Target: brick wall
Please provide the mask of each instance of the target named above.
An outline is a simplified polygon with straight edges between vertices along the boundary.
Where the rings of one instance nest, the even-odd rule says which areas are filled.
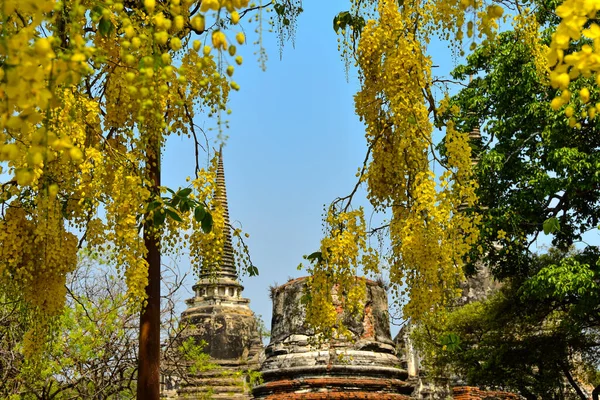
[[[410,397],[402,395],[397,395],[386,393],[355,392],[349,393],[335,393],[292,393],[272,395],[265,398],[268,400],[410,400]]]
[[[464,386],[459,387],[453,387],[453,398],[456,400],[519,400],[520,396],[516,394],[508,392],[500,391],[493,391],[483,390],[476,387]]]

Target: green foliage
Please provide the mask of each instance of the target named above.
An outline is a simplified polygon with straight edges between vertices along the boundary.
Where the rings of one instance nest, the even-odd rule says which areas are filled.
[[[543,222],[543,230],[544,234],[548,235],[548,234],[560,231],[560,224],[557,218],[556,217],[552,217]]]
[[[51,324],[48,337],[36,339],[45,345],[41,358],[36,360],[25,360],[23,353],[24,335],[31,325],[42,321],[35,320],[21,294],[12,287],[0,287],[0,399],[28,400],[32,399],[135,399],[137,372],[139,307],[131,304],[127,297],[125,284],[116,277],[116,272],[104,261],[104,257],[82,250],[80,254],[78,267],[68,279],[66,307],[58,317],[45,323]],[[215,364],[210,363],[209,356],[202,351],[206,343],[196,344],[192,337],[180,344],[176,357],[172,357],[162,366],[166,368],[162,373],[184,380],[191,374],[217,368]],[[174,337],[178,337],[183,326],[168,332]]]
[[[585,242],[582,235],[597,228],[600,218],[600,124],[593,107],[600,99],[600,90],[592,89],[589,102],[577,96],[570,101],[578,120],[568,120],[564,109],[553,110],[550,102],[558,93],[548,85],[546,73],[536,63],[535,48],[522,29],[499,34],[495,41],[489,41],[480,46],[468,57],[466,65],[458,66],[453,73],[454,79],[471,80],[450,102],[461,111],[438,116],[437,126],[449,119],[455,120],[458,129],[469,132],[480,127],[482,137],[471,142],[477,162],[479,211],[483,218],[480,241],[472,248],[466,273],[475,272],[483,259],[504,286],[500,292],[490,299],[431,317],[414,335],[424,350],[432,372],[444,375],[455,373],[466,378],[469,384],[498,386],[518,391],[527,398],[563,398],[570,375],[595,385],[600,384],[598,377],[600,326],[600,274],[598,246]],[[542,30],[542,38],[547,44],[559,21],[554,11],[560,0],[536,0],[537,18]],[[537,255],[534,247],[541,232],[552,240],[552,248],[545,254]],[[575,95],[582,87],[594,87],[588,78],[580,77],[568,87]]]
[[[265,339],[270,337],[271,333],[266,327],[266,325],[262,317],[262,315],[255,315],[255,319],[258,332],[262,342],[263,341],[266,340]]]
[[[22,339],[30,322],[28,318],[28,311],[25,305],[12,290],[12,287],[3,287],[0,291],[0,398],[7,398],[19,392],[22,384],[22,378],[20,374],[24,362],[22,352]]]
[[[341,29],[343,30],[348,29],[352,29],[353,39],[356,40],[360,35],[366,23],[365,19],[359,15],[353,15],[348,11],[344,11],[335,16],[333,20],[333,28],[336,33]]]
[[[205,341],[200,341],[198,344],[193,337],[187,337],[178,347],[179,354],[189,364],[188,369],[189,373],[194,374],[219,368],[218,365],[210,362],[210,356],[204,352],[204,348],[208,345]]]
[[[248,274],[248,276],[253,277],[253,276],[257,276],[259,275],[259,271],[257,267],[253,265],[249,265],[246,270]]]
[[[580,129],[570,127],[563,108],[554,112],[549,101],[557,95],[556,90],[547,85],[547,78],[536,65],[533,49],[521,32],[513,31],[499,34],[496,41],[480,46],[467,60],[467,64],[457,67],[453,73],[454,78],[464,80],[471,76],[473,80],[451,100],[461,109],[457,115],[442,115],[442,119],[453,118],[462,131],[471,131],[477,127],[481,128],[482,140],[472,143],[475,155],[478,159],[477,172],[479,184],[480,212],[483,217],[481,240],[470,255],[471,262],[483,259],[488,260],[496,277],[500,279],[529,274],[534,258],[531,248],[541,231],[551,237],[553,246],[565,252],[573,244],[583,245],[582,236],[588,231],[597,228],[600,216],[600,127],[598,118],[582,118]],[[545,24],[544,36],[548,39],[557,17],[548,14],[557,3],[538,1],[540,21]],[[590,82],[581,76],[570,88],[573,94]],[[591,92],[589,105],[600,101],[600,92],[596,89]],[[588,106],[577,98],[573,100],[577,110],[585,111]],[[477,267],[472,263],[469,273]]]
[[[322,252],[318,251],[316,252],[314,252],[309,255],[304,257],[306,259],[311,262],[316,261],[314,262],[319,263],[323,262],[323,259]]]
[[[251,370],[247,370],[242,373],[245,375],[250,387],[252,387],[260,385],[264,382],[262,375],[259,371]]]
[[[205,204],[189,196],[192,192],[192,188],[186,188],[180,189],[176,192],[171,189],[165,188],[172,196],[163,196],[153,201],[148,204],[147,211],[153,215],[153,225],[158,228],[163,226],[167,216],[177,222],[183,222],[180,213],[185,213],[194,209],[194,219],[201,224],[202,230],[206,233],[211,232],[213,227],[213,218]]]
[[[286,42],[291,41],[293,45],[294,43],[295,34],[297,19],[303,11],[301,0],[278,0],[273,2],[273,9],[276,15],[277,34],[279,43],[280,57],[282,56],[283,48]]]
[[[593,384],[599,384],[597,366],[600,361],[600,303],[598,254],[587,251],[561,251],[552,248],[547,254],[533,257],[534,273],[523,281],[509,280],[498,293],[484,301],[471,303],[451,311],[433,316],[415,330],[414,337],[417,344],[425,353],[425,360],[433,376],[449,376],[455,373],[466,379],[468,384],[500,387],[518,392],[529,398],[562,398],[565,393],[574,393],[567,385],[566,373]]]
[[[526,296],[543,299],[555,299],[558,301],[570,301],[570,296],[577,296],[577,302],[590,303],[599,300],[596,292],[598,289],[598,268],[596,265],[590,266],[579,261],[574,257],[569,257],[558,260],[558,262],[544,267],[532,278],[527,281],[523,287],[523,292]]]
[[[77,398],[92,399],[130,399],[135,397],[135,380],[137,357],[137,325],[139,308],[133,309],[126,296],[126,290],[122,282],[109,274],[96,275],[93,265],[99,261],[94,255],[82,253],[79,268],[69,280],[67,302],[62,314],[49,322],[52,326],[47,337],[34,339],[45,344],[42,358],[26,360],[23,355],[23,336],[31,324],[41,323],[33,319],[25,301],[19,294],[3,288],[0,294],[0,316],[8,317],[0,327],[0,352],[4,355],[10,353],[11,358],[0,357],[0,370],[3,375],[0,384],[0,398],[36,399],[40,398],[67,399]]]

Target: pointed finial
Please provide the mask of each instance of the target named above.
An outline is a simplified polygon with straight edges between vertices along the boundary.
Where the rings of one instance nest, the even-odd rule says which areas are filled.
[[[216,193],[215,198],[221,205],[223,210],[224,226],[224,237],[223,252],[219,269],[217,272],[217,277],[227,277],[236,280],[238,278],[233,249],[231,229],[228,206],[223,161],[223,146],[221,145],[219,149],[217,174],[216,179]]]

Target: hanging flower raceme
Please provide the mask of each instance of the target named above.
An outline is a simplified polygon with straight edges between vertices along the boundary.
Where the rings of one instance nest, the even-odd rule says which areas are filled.
[[[341,321],[343,312],[353,315],[363,309],[366,290],[365,281],[357,278],[358,268],[361,264],[366,272],[374,274],[378,273],[378,255],[367,243],[367,236],[363,208],[352,211],[339,211],[332,207],[328,211],[326,222],[326,235],[321,241],[320,251],[306,257],[310,262],[306,270],[311,274],[308,279],[307,292],[304,297],[307,308],[307,322],[326,338],[330,338],[339,335],[344,335],[346,329]],[[338,308],[333,305],[333,296],[337,297]]]
[[[432,170],[435,154],[430,110],[434,106],[440,114],[448,107],[446,99],[439,105],[432,103],[431,58],[424,52],[432,32],[454,33],[454,40],[462,41],[463,24],[467,24],[468,36],[493,37],[502,8],[493,4],[486,8],[479,2],[405,1],[400,6],[394,1],[356,2],[350,18],[344,14],[338,17],[339,26],[346,24],[355,29],[360,15],[374,17],[361,24],[356,56],[361,87],[355,98],[356,111],[366,127],[366,136],[369,155],[360,179],[367,184],[369,200],[376,211],[389,212],[390,252],[385,258],[395,298],[402,301],[410,297],[404,309],[405,317],[418,319],[428,312],[443,306],[456,296],[458,283],[463,279],[463,266],[470,248],[478,236],[478,216],[472,212],[476,199],[468,134],[457,132],[451,123],[446,128],[444,161],[437,160],[445,172],[439,177]],[[330,213],[325,221],[326,235],[321,244],[321,261],[309,270],[318,282],[327,282],[330,286],[340,282],[350,282],[356,273],[356,267],[363,261],[356,257],[349,259],[339,254],[356,254],[356,247],[343,248],[336,243],[351,243],[350,238],[360,238],[366,232],[360,223],[352,224],[348,220],[362,216]],[[314,311],[315,323],[324,325],[332,320],[330,313]],[[376,12],[360,14],[365,3],[376,5]],[[467,14],[479,12],[476,26],[465,20]],[[378,260],[371,260],[367,270],[374,270]],[[321,296],[326,300],[327,290],[321,290]]]
[[[3,227],[0,239],[0,281],[10,279],[32,297],[24,296],[42,315],[54,314],[64,303],[64,275],[73,269],[78,248],[84,245],[110,256],[127,282],[130,300],[142,305],[148,280],[145,244],[141,237],[142,230],[152,231],[163,252],[180,251],[198,206],[173,208],[174,200],[165,199],[149,171],[160,159],[161,148],[169,135],[176,134],[191,138],[200,149],[193,119],[200,110],[214,116],[226,109],[230,88],[239,89],[239,85],[230,79],[233,70],[219,64],[229,60],[241,65],[234,43],[243,44],[243,35],[235,25],[221,24],[223,20],[239,21],[241,9],[248,6],[248,0],[225,0],[198,2],[182,0],[130,2],[118,1],[105,2],[36,0],[7,0],[0,4],[0,171],[7,179],[0,187],[0,223]],[[187,205],[201,205],[191,199],[188,190],[172,191]],[[215,41],[207,40],[204,48],[199,45],[204,34],[212,35],[213,21],[219,26]],[[214,219],[219,223],[218,208]]]

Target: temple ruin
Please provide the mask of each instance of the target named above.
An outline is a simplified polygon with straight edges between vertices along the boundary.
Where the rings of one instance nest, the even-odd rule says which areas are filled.
[[[373,400],[386,399],[393,400],[417,398],[453,398],[462,400],[489,399],[517,400],[518,396],[509,393],[484,391],[477,388],[446,386],[437,392],[431,384],[420,379],[418,354],[414,351],[407,331],[401,332],[395,340],[391,339],[387,292],[380,283],[366,280],[366,296],[364,309],[356,315],[350,315],[338,304],[337,311],[352,336],[320,341],[306,322],[306,310],[301,299],[307,288],[307,278],[298,278],[272,289],[273,309],[270,344],[263,349],[254,314],[249,307],[249,300],[242,297],[243,286],[239,283],[230,230],[226,230],[222,259],[217,272],[201,271],[199,279],[193,287],[194,297],[186,301],[188,307],[182,314],[182,323],[187,325],[179,340],[192,337],[198,343],[207,342],[205,350],[216,368],[186,374],[186,378],[175,381],[163,379],[163,397],[171,400],[230,399],[283,400],[358,399]],[[217,197],[223,206],[226,226],[230,226],[222,154],[220,152],[217,176]],[[463,302],[472,301],[488,289],[491,281],[487,275],[463,288]],[[251,385],[247,376],[259,370],[261,377],[259,384]]]
[[[408,375],[401,367],[390,332],[387,295],[385,289],[378,283],[366,280],[365,309],[356,316],[350,315],[337,304],[338,313],[353,336],[322,341],[317,340],[311,327],[305,322],[306,310],[301,300],[306,288],[306,278],[299,278],[273,289],[273,307],[271,340],[265,351],[265,359],[260,370],[265,383],[254,388],[253,393],[256,399],[408,399],[414,388],[405,381]]]

